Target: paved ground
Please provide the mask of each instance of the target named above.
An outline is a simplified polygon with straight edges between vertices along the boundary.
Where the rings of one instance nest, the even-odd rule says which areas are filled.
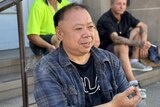
[[[157,83],[149,85],[143,88],[146,88],[147,92],[147,97],[146,102],[147,106],[145,107],[160,107],[160,82],[157,82]]]

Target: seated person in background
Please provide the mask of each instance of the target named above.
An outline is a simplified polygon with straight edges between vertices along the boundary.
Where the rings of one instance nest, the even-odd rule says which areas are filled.
[[[98,48],[100,45],[100,41],[98,32],[95,26],[94,36],[95,34],[95,41],[94,46]]]
[[[59,45],[59,41],[55,35],[55,30],[54,26],[53,17],[57,10],[70,3],[66,0],[35,0],[31,7],[28,19],[27,34],[30,44],[30,48],[31,48],[34,54],[39,55],[44,55],[51,51],[55,50]]]
[[[76,3],[72,3],[64,7],[57,12],[54,17],[55,26],[56,30],[56,34],[61,43],[59,48],[41,58],[36,67],[34,73],[34,79],[35,87],[34,94],[38,107],[91,107],[95,106],[100,107],[133,107],[137,104],[141,97],[139,92],[136,87],[132,87],[125,91],[128,87],[128,83],[125,76],[120,62],[115,55],[104,50],[94,47],[95,43],[95,27],[90,15],[85,6]],[[131,98],[127,97],[132,93],[136,95]]]
[[[142,22],[141,22],[126,11],[126,8],[127,0],[111,0],[111,9],[105,13],[101,16],[97,23],[97,27],[99,34],[101,43],[100,48],[102,48],[108,50],[112,52],[119,57],[120,60],[122,64],[123,69],[126,75],[128,81],[137,82],[132,71],[133,70],[145,71],[149,71],[152,70],[152,67],[143,65],[143,64],[139,62],[139,58],[147,57],[148,55],[148,49],[150,48],[151,44],[148,40],[147,42],[147,26]],[[132,55],[130,60],[129,51],[131,47],[132,49]]]

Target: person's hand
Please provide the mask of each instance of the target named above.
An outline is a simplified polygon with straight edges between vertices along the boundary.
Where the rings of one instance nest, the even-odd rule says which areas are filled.
[[[95,29],[94,32],[95,37],[95,41],[94,46],[98,48],[100,44],[99,34],[98,33],[97,29]]]
[[[141,100],[141,96],[139,91],[138,88],[131,86],[133,87],[130,87],[126,90],[124,92],[120,93],[115,96],[114,97],[112,101],[111,102],[113,106],[114,107],[136,107],[136,106],[139,102]],[[135,94],[133,95],[135,96],[131,97],[128,96],[132,94]]]
[[[54,35],[51,39],[51,44],[55,46],[57,49],[59,47],[60,43],[60,41],[56,35]]]
[[[48,51],[51,52],[55,50],[57,48],[53,45],[49,45],[47,48]]]
[[[143,47],[141,48],[140,49],[139,57],[142,58],[147,58],[148,56],[148,51],[151,46],[151,43],[149,41],[145,41]]]

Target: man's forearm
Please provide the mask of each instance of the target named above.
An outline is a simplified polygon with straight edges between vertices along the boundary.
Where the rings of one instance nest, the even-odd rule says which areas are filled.
[[[29,41],[36,45],[37,46],[44,48],[46,48],[50,46],[52,44],[50,44],[41,38],[40,36],[36,35],[31,35],[29,36],[28,37]]]
[[[144,43],[143,41],[130,40],[127,38],[113,34],[111,36],[112,41],[116,44],[123,44],[131,46],[139,46],[143,47]]]

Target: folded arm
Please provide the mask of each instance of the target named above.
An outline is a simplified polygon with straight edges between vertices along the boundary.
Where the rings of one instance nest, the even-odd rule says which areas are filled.
[[[139,46],[143,47],[144,43],[143,41],[133,40],[131,40],[127,38],[120,36],[115,32],[113,32],[110,37],[112,41],[116,44],[123,44],[131,46]]]

